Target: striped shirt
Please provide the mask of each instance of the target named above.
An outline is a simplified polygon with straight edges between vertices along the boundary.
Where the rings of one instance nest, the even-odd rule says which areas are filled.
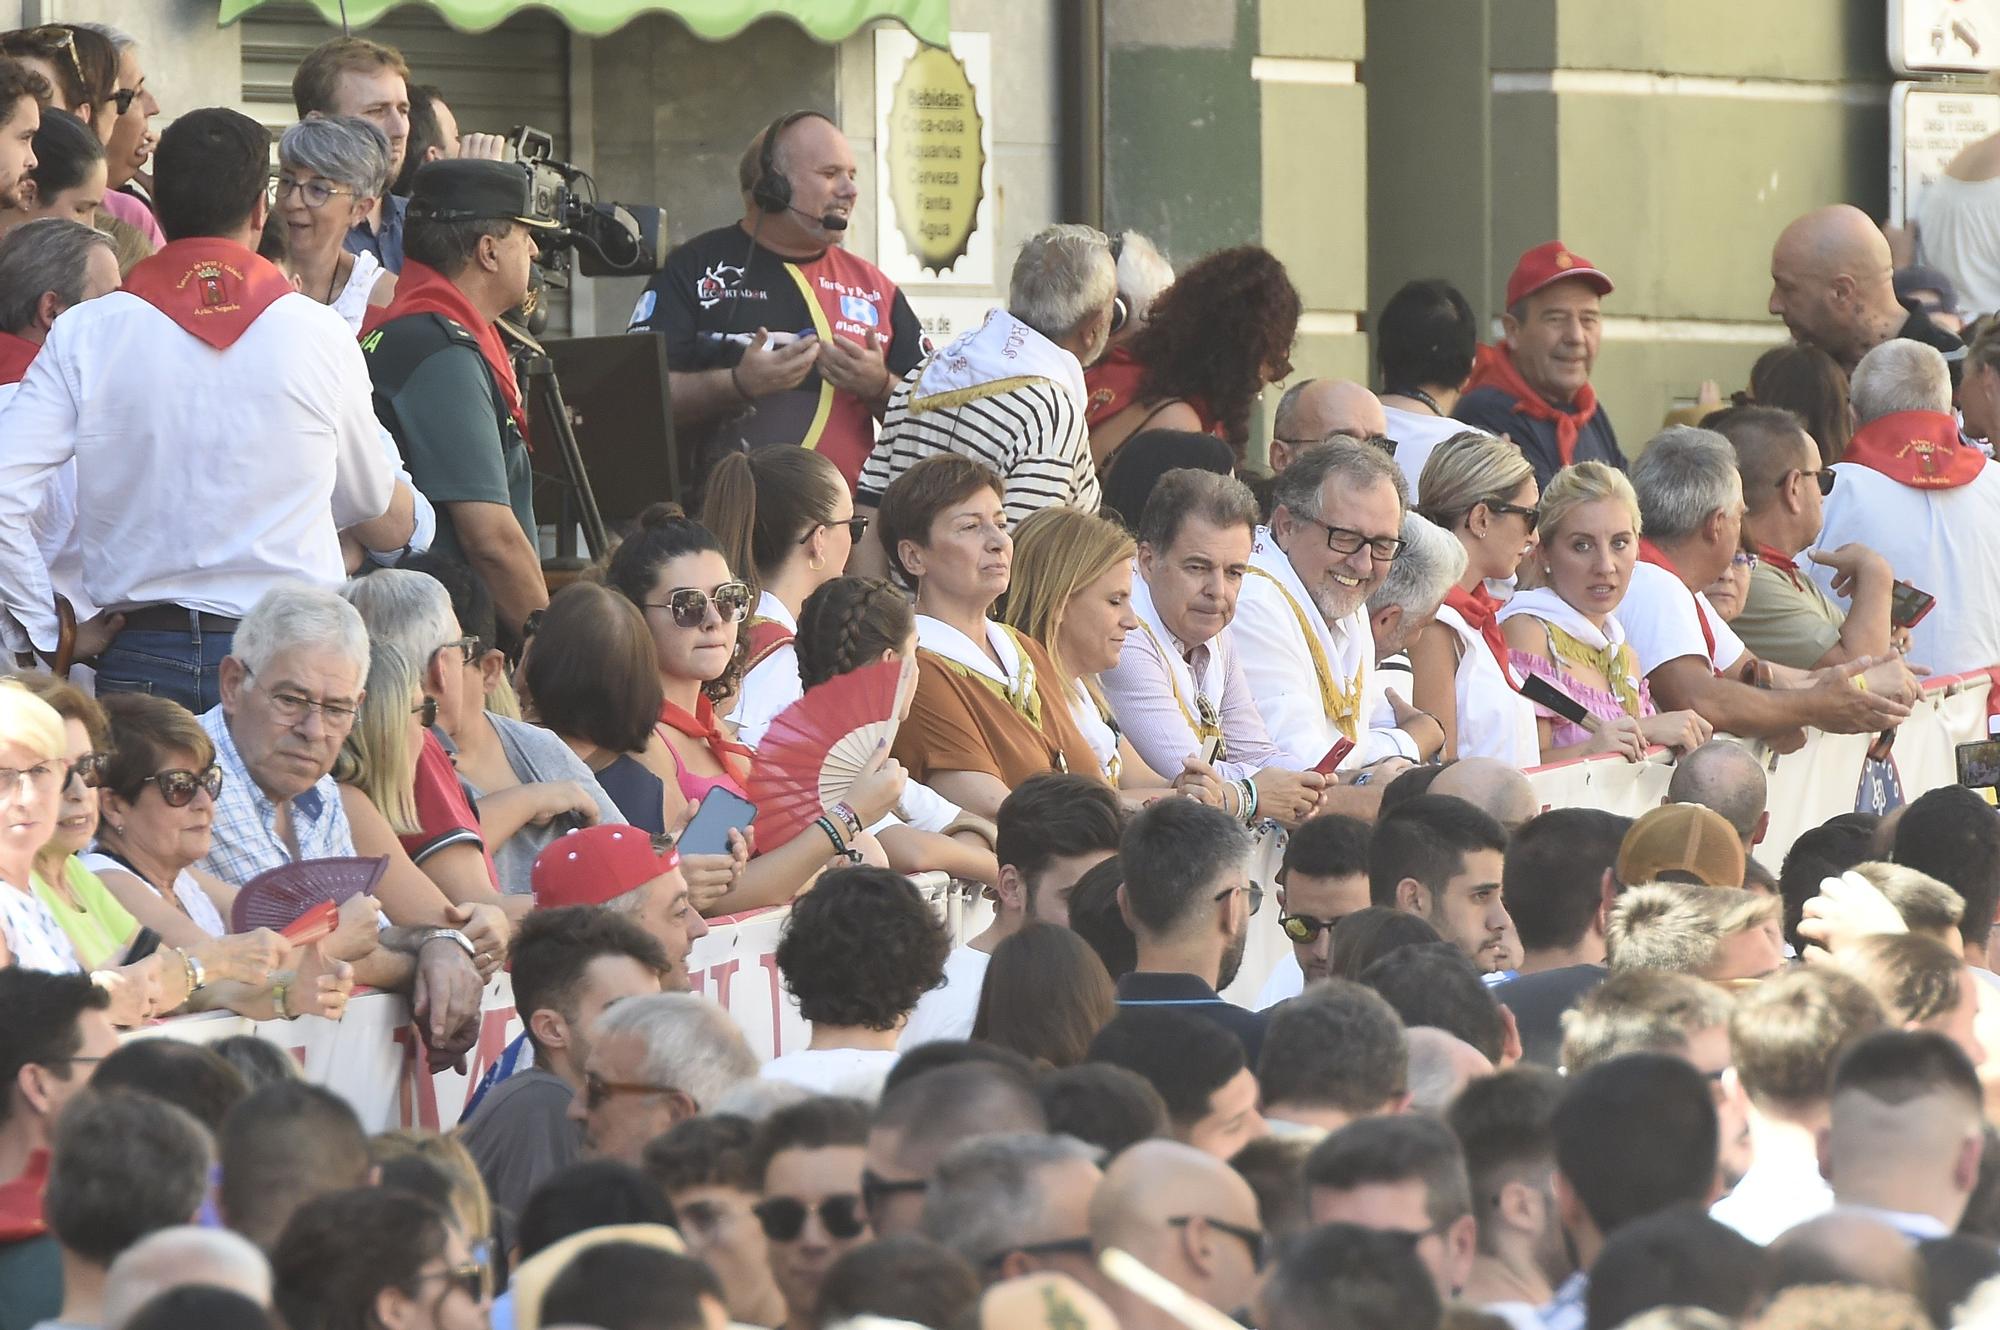
[[[1036,378],[1003,392],[977,398],[948,409],[911,414],[908,401],[925,366],[919,365],[899,382],[888,402],[882,432],[861,472],[856,494],[877,506],[890,483],[920,461],[936,454],[955,453],[987,466],[1003,478],[1006,488],[1005,511],[1012,524],[1043,508],[1068,504],[1094,514],[1100,505],[1101,490],[1090,450],[1083,409],[1058,382]]]

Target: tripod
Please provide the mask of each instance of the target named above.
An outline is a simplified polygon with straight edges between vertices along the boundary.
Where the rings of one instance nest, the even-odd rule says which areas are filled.
[[[580,453],[571,418],[554,365],[538,342],[526,331],[503,319],[498,325],[514,347],[514,360],[531,420],[538,404],[551,427],[562,474],[554,479],[565,488],[563,517],[557,526],[557,558],[576,561],[575,531],[581,525],[590,563],[602,558],[609,546],[607,531]]]

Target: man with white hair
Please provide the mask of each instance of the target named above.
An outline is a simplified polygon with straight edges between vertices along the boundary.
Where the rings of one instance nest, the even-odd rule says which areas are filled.
[[[105,1284],[103,1330],[120,1330],[140,1308],[156,1296],[171,1289],[189,1285],[213,1286],[235,1292],[267,1309],[272,1303],[272,1271],[262,1252],[250,1241],[231,1230],[183,1225],[157,1230],[126,1249],[111,1263]]]
[[[1734,449],[1725,437],[1707,430],[1675,425],[1656,435],[1632,466],[1632,481],[1640,503],[1643,538],[1618,615],[1660,711],[1692,710],[1715,729],[1741,736],[1781,738],[1809,725],[1833,733],[1880,733],[1906,717],[1920,690],[1916,678],[1894,657],[1859,672],[1867,660],[1816,671],[1798,670],[1760,659],[1748,650],[1709,603],[1702,590],[1726,572],[1739,547],[1744,502]]]
[[[1102,1152],[1067,1135],[1011,1133],[986,1135],[969,1140],[946,1153],[933,1170],[923,1204],[922,1232],[963,1256],[986,1284],[1042,1271],[1062,1273],[1093,1282],[1095,1273],[1089,1229],[1089,1205],[1103,1177],[1097,1164]]]
[[[1413,673],[1408,654],[1409,644],[1435,619],[1445,596],[1464,574],[1468,557],[1465,546],[1453,535],[1413,511],[1404,514],[1402,533],[1404,548],[1364,604],[1375,646],[1375,683],[1370,712],[1371,734],[1379,735],[1370,746],[1404,755],[1405,733],[1398,725],[1418,723],[1415,716],[1399,717],[1397,704],[1390,700],[1392,690],[1398,702],[1413,694]]]
[[[1991,536],[2000,526],[2000,469],[1961,439],[1952,411],[1952,392],[1944,358],[1934,348],[1900,338],[1882,343],[1862,357],[1853,374],[1851,400],[1860,427],[1834,470],[1837,482],[1825,502],[1820,547],[1831,548],[1858,541],[1883,555],[1899,579],[1936,598],[1934,610],[1913,628],[1909,660],[1942,675],[2000,663],[2000,545]],[[1813,575],[1831,590],[1834,570],[1816,567]]]
[[[1403,475],[1389,454],[1351,437],[1337,436],[1296,453],[1274,487],[1271,525],[1257,530],[1233,628],[1249,688],[1283,764],[1312,771],[1344,740],[1353,745],[1338,767],[1350,773],[1391,755],[1420,761],[1443,745],[1443,731],[1435,720],[1398,699],[1384,696],[1375,677],[1379,650],[1367,604],[1410,550],[1404,535],[1407,497]],[[1403,606],[1383,613],[1393,639],[1397,625],[1420,614],[1421,607]],[[1389,727],[1372,729],[1379,702],[1391,710]],[[1447,575],[1436,588],[1438,599],[1455,578]]]
[[[583,1123],[585,1156],[616,1159],[638,1168],[647,1143],[677,1123],[712,1108],[728,1091],[758,1075],[759,1063],[728,1013],[715,1003],[692,993],[667,992],[625,998],[611,1004],[596,1021],[582,1079],[568,1110],[569,1118]]]
[[[1044,229],[1026,241],[1012,271],[1007,308],[990,311],[983,323],[942,348],[902,379],[890,396],[882,432],[861,471],[856,497],[860,509],[876,509],[891,482],[928,456],[953,452],[981,463],[1003,478],[1007,518],[1015,524],[1043,507],[1068,506],[1095,512],[1101,493],[1085,425],[1086,390],[1083,369],[1103,354],[1113,319],[1116,273],[1109,240],[1092,227],[1061,223]],[[854,548],[882,558],[878,542],[857,541]]]

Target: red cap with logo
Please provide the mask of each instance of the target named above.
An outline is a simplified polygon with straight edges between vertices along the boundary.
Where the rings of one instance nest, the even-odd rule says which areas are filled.
[[[536,908],[602,904],[679,867],[678,851],[655,852],[649,835],[643,829],[621,824],[605,824],[573,830],[549,844],[535,860],[530,876]]]
[[[1518,261],[1506,287],[1506,303],[1510,308],[1528,296],[1558,281],[1571,278],[1583,278],[1601,297],[1615,289],[1608,276],[1581,256],[1574,253],[1559,241],[1550,241],[1526,251]]]

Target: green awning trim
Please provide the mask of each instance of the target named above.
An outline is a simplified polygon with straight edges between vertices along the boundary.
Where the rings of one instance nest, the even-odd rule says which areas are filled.
[[[820,42],[837,43],[875,19],[897,20],[923,42],[939,46],[947,45],[950,31],[949,0],[346,0],[347,20],[357,28],[370,24],[401,3],[425,3],[461,31],[480,32],[492,28],[516,12],[531,8],[549,10],[578,32],[592,36],[606,36],[644,13],[671,13],[702,39],[721,40],[734,36],[751,23],[770,16],[788,19]],[[227,25],[265,4],[268,0],[222,0],[218,22]],[[340,0],[309,0],[313,7],[333,25],[341,22]]]

